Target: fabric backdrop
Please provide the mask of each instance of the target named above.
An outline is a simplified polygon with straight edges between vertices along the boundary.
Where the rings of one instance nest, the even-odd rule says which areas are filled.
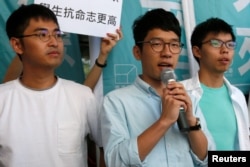
[[[137,75],[141,73],[141,67],[140,62],[136,61],[132,53],[132,48],[134,44],[131,26],[135,18],[149,10],[160,7],[165,9],[174,13],[180,22],[182,27],[182,38],[181,40],[185,45],[182,51],[176,71],[179,81],[190,77],[197,71],[198,67],[193,58],[190,47],[190,36],[195,25],[211,17],[218,17],[223,19],[233,26],[233,29],[236,35],[237,47],[235,53],[234,61],[225,75],[233,84],[242,90],[244,94],[248,94],[250,89],[250,22],[248,18],[250,15],[250,0],[163,0],[123,0],[122,16],[121,21],[121,25],[124,37],[113,50],[108,60],[108,65],[104,70],[99,86],[96,87],[96,92],[105,94],[114,89],[126,86],[132,83]],[[65,59],[63,63],[57,71],[58,75],[62,77],[80,82],[84,81],[84,75],[82,69],[82,65],[80,52],[77,35],[75,34],[69,34],[65,41]],[[2,0],[0,3],[0,54],[0,81],[1,81],[14,55],[14,53],[10,47],[5,32],[5,23],[7,18],[13,10],[17,8],[21,3],[26,4],[33,3],[33,0]],[[90,55],[92,64],[98,54],[99,48],[99,38],[94,37],[90,37]]]
[[[182,37],[182,41],[185,45],[181,54],[176,72],[179,80],[182,80],[188,78],[194,74],[198,68],[196,63],[193,58],[190,47],[190,36],[195,25],[211,17],[218,17],[223,19],[232,25],[237,39],[237,47],[235,53],[234,61],[225,75],[233,84],[242,90],[244,94],[248,94],[250,89],[250,37],[250,23],[249,19],[250,13],[250,0],[125,0],[123,3],[123,7],[121,25],[124,35],[124,39],[117,45],[111,54],[108,61],[108,65],[104,72],[103,78],[104,94],[105,94],[114,89],[125,86],[132,83],[137,75],[141,73],[140,63],[135,60],[132,53],[132,47],[134,44],[131,27],[133,20],[146,11],[151,9],[160,7],[165,9],[174,13],[180,22],[183,29]]]

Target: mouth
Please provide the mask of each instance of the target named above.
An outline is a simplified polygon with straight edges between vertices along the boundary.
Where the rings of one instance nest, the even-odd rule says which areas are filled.
[[[230,60],[226,58],[223,58],[218,61],[224,64],[228,64],[230,61]]]
[[[53,56],[59,56],[60,54],[60,52],[56,51],[55,51],[48,52],[48,55]]]
[[[173,68],[173,65],[169,63],[159,63],[158,66],[162,68]]]

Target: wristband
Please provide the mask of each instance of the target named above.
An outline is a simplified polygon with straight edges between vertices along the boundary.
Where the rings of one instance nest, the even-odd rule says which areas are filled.
[[[200,119],[198,118],[196,118],[196,125],[192,126],[190,126],[189,131],[196,131],[201,129]]]
[[[107,65],[106,61],[104,64],[100,64],[98,61],[98,58],[97,60],[96,58],[95,63],[98,67],[103,68],[107,66]]]

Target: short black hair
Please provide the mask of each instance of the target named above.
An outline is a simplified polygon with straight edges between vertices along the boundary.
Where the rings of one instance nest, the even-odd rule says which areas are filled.
[[[231,34],[233,42],[234,40],[235,42],[235,36],[233,32],[232,26],[228,24],[228,23],[223,20],[219,18],[210,18],[205,21],[197,25],[194,30],[191,37],[191,42],[192,46],[196,46],[200,47],[203,41],[209,33],[213,33],[217,34],[221,32],[226,33],[227,33]]]
[[[173,31],[180,39],[181,37],[181,28],[179,22],[173,13],[165,10],[161,8],[156,8],[158,9],[154,9],[147,12],[143,15],[138,17],[134,22],[132,27],[133,31],[134,38],[135,44],[140,47],[142,46],[136,42],[142,41],[144,40],[150,30],[157,28],[161,29],[165,31]]]
[[[23,35],[23,33],[29,24],[30,20],[33,19],[38,19],[51,20],[57,24],[59,28],[59,26],[58,21],[55,14],[48,8],[42,5],[36,4],[31,4],[29,5],[22,5],[10,15],[6,23],[6,31],[9,39],[12,37],[17,37]]]
[[[196,46],[200,48],[202,45],[203,40],[207,37],[207,35],[211,33],[218,34],[222,32],[231,34],[232,38],[232,42],[236,40],[235,36],[233,32],[232,26],[223,20],[219,18],[214,18],[212,17],[203,22],[202,22],[195,27],[191,36],[191,43],[192,47]],[[199,60],[198,58],[194,56],[194,57],[199,64]]]

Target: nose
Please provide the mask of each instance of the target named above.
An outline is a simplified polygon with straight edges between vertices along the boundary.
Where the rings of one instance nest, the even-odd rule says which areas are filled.
[[[225,42],[221,44],[221,48],[224,48],[228,49],[228,48]]]
[[[163,47],[163,49],[161,53],[162,58],[163,57],[169,58],[173,55],[172,54],[170,50],[170,47],[168,43],[165,43]]]
[[[227,44],[223,43],[220,49],[222,51],[220,52],[224,54],[229,52],[229,50],[226,45]]]
[[[50,35],[49,38],[49,44],[54,46],[58,46],[58,41],[55,35]]]
[[[221,47],[223,47],[227,48],[225,41],[224,43],[222,43]]]

